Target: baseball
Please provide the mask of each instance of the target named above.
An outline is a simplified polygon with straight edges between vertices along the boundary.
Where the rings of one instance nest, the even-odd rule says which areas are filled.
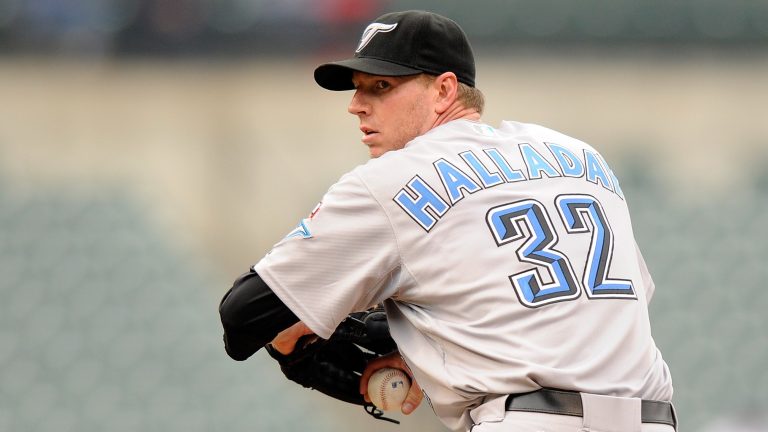
[[[368,395],[375,406],[383,411],[398,410],[404,401],[410,388],[410,381],[409,377],[404,371],[394,368],[383,368],[376,371],[370,378],[368,382]]]

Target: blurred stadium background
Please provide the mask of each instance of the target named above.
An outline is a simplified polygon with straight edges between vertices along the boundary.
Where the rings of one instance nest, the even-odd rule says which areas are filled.
[[[366,21],[386,11],[417,8],[448,14],[462,24],[477,50],[478,85],[488,96],[486,122],[510,119],[543,124],[588,141],[601,150],[619,176],[633,213],[635,231],[658,286],[651,308],[654,336],[673,372],[682,431],[768,431],[768,339],[766,335],[768,226],[768,0],[489,0],[470,2],[451,0],[0,0],[0,431],[351,431],[444,430],[426,405],[398,426],[370,419],[359,407],[346,406],[287,382],[263,351],[244,363],[231,362],[223,351],[216,305],[234,278],[256,261],[312,207],[332,182],[366,157],[354,119],[344,111],[349,95],[321,91],[310,77],[316,63],[350,54]]]

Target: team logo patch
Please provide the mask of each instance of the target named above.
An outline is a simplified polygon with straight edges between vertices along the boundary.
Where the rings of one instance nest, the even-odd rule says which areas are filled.
[[[303,219],[299,222],[298,226],[286,235],[286,238],[297,237],[306,239],[308,238],[312,238],[312,234],[310,228],[309,230],[308,222],[314,218],[320,210],[322,205],[322,201],[316,205],[307,218]]]
[[[304,219],[299,222],[298,226],[286,235],[286,238],[290,238],[295,237],[307,239],[312,237],[311,231],[307,225],[308,219]]]
[[[357,48],[355,52],[358,53],[362,51],[374,37],[379,33],[384,33],[389,32],[393,30],[397,27],[397,23],[393,24],[376,23],[372,23],[364,30]]]

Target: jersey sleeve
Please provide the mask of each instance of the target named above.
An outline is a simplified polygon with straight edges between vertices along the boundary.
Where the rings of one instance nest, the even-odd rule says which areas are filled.
[[[338,324],[351,312],[366,309],[394,294],[396,275],[399,271],[400,261],[391,226],[385,212],[371,194],[363,182],[353,171],[343,177],[328,190],[318,207],[254,266],[258,273],[275,293],[310,329],[323,338],[329,338]]]

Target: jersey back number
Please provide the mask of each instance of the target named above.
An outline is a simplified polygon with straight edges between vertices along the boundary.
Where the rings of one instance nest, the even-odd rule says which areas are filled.
[[[600,203],[592,195],[574,195],[560,195],[555,200],[556,209],[567,235],[582,236],[590,242],[586,257],[569,257],[557,249],[558,236],[546,207],[536,200],[526,199],[494,207],[487,212],[486,221],[498,247],[523,241],[516,251],[519,262],[530,264],[530,268],[508,276],[522,305],[533,308],[557,302],[577,299],[583,290],[590,299],[614,298],[637,299],[631,280],[609,277],[614,244],[614,236]],[[572,260],[584,260],[584,273],[579,279],[573,269]]]

